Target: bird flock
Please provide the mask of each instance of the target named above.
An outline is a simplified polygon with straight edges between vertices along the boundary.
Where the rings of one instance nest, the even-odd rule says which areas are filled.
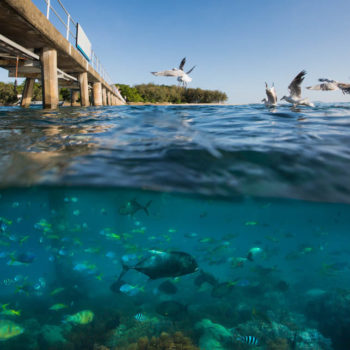
[[[293,105],[293,107],[300,106],[305,106],[314,107],[314,103],[310,102],[308,98],[303,98],[301,92],[301,85],[304,79],[306,74],[306,70],[304,70],[297,74],[288,87],[289,92],[289,96],[283,96],[281,99]],[[342,83],[329,79],[321,78],[318,80],[322,83],[320,84],[306,87],[307,89],[312,90],[330,91],[335,90],[341,90],[345,94],[350,94],[350,84]],[[274,85],[270,89],[267,83],[265,83],[266,87],[266,91],[267,99],[265,98],[261,101],[265,103],[265,107],[276,107],[278,102],[277,96]]]
[[[297,74],[288,87],[289,92],[289,96],[284,96],[279,100],[283,100],[289,103],[294,107],[299,106],[305,106],[314,107],[314,104],[307,98],[303,98],[302,95],[301,85],[307,72],[304,70]],[[182,59],[182,60],[178,68],[173,68],[169,70],[160,71],[151,73],[156,76],[177,77],[177,80],[181,86],[186,87],[193,79],[188,75],[193,71],[196,66],[194,66],[187,72],[184,71],[184,66],[186,62],[186,57]],[[350,94],[350,84],[340,82],[330,79],[320,78],[319,81],[321,84],[305,87],[310,90],[327,91],[341,90],[345,94]],[[268,85],[265,81],[265,90],[267,98],[262,99],[262,101],[268,108],[277,106],[278,100],[274,85],[273,83],[270,89]]]

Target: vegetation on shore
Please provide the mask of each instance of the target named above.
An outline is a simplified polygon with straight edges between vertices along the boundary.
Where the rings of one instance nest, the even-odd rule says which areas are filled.
[[[225,102],[228,98],[226,93],[216,90],[205,90],[198,88],[185,88],[173,85],[169,86],[165,85],[156,85],[151,83],[149,84],[144,84],[136,85],[132,87],[125,84],[116,84],[122,94],[126,99],[127,102],[161,103],[171,103],[175,104],[186,103],[220,103]]]
[[[174,104],[189,103],[222,103],[226,101],[227,97],[226,93],[216,90],[205,90],[198,88],[185,88],[173,85],[173,86],[149,84],[143,84],[132,86],[124,84],[116,84],[122,94],[126,99],[127,102],[153,103],[170,103]],[[14,83],[8,83],[0,82],[0,105],[14,105],[18,100],[18,95],[21,95],[24,88],[24,81],[15,88]],[[41,84],[35,82],[33,97],[32,101],[42,101],[42,91]],[[59,97],[61,101],[70,101],[70,89],[61,88]]]
[[[22,94],[24,87],[24,81],[15,88],[14,83],[8,83],[0,82],[0,105],[11,105],[15,104],[18,100],[18,95]],[[32,101],[42,101],[42,89],[41,84],[35,82],[34,87],[33,96]],[[61,101],[70,101],[70,93],[69,89],[61,88],[59,97]]]

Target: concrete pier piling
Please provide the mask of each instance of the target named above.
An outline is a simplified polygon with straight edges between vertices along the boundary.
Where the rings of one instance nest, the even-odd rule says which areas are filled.
[[[27,108],[30,106],[32,99],[33,96],[35,79],[33,78],[26,78],[26,79],[23,92],[22,91],[21,107]]]
[[[81,102],[81,106],[85,107],[86,106],[90,106],[89,97],[88,83],[88,79],[87,72],[86,72],[79,74],[78,81],[79,79],[80,90]]]
[[[105,88],[102,88],[102,102],[105,107],[107,105],[107,101],[106,90]]]
[[[102,86],[100,82],[95,82],[93,85],[93,102],[94,106],[102,106]]]
[[[84,40],[85,49],[78,42],[78,28],[82,26],[74,20],[77,28],[67,26],[63,35],[50,20],[58,13],[65,13],[68,17],[62,20],[72,21],[69,14],[60,1],[53,4],[48,2],[47,11],[52,11],[50,16],[40,11],[31,0],[0,0],[0,67],[8,70],[10,78],[27,78],[21,102],[22,107],[30,107],[35,79],[42,83],[43,91],[43,107],[53,109],[58,107],[59,101],[59,88],[64,87],[72,90],[72,105],[77,105],[77,94],[76,90],[80,90],[81,106],[90,106],[89,87],[92,87],[92,96],[91,100],[96,107],[108,104],[125,104],[124,100],[119,96],[118,92],[98,60],[96,55],[92,56],[92,48]],[[58,10],[52,6],[61,6]]]
[[[71,106],[78,106],[82,105],[78,102],[79,96],[79,91],[77,90],[71,90]]]
[[[54,109],[58,107],[59,98],[58,93],[58,86],[57,63],[57,50],[50,48],[43,48],[41,56],[42,78],[43,103],[44,108]]]

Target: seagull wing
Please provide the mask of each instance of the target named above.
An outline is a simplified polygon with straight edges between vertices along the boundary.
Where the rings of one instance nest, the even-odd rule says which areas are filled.
[[[267,87],[266,90],[266,94],[268,98],[268,102],[271,104],[277,104],[277,97],[276,92],[274,87],[270,88]]]
[[[184,57],[181,62],[179,66],[179,69],[182,70],[183,70],[184,66],[186,62],[186,57]]]
[[[156,72],[151,72],[153,75],[158,76],[176,77],[182,76],[184,73],[183,71],[176,69],[172,69],[174,70],[168,70]]]
[[[329,83],[327,84],[320,84],[320,86],[325,86],[330,87],[332,88],[321,88],[321,90],[334,90],[341,89],[344,95],[345,94],[350,94],[350,84],[343,83],[337,82],[337,81],[324,78],[320,78],[319,81]]]
[[[350,94],[350,84],[340,83],[338,83],[338,87],[342,90],[343,94]]]
[[[339,88],[338,84],[334,82],[326,82],[328,83],[324,83],[312,86],[307,87],[307,89],[312,90],[330,91],[334,90],[338,90]]]
[[[322,82],[333,83],[337,83],[337,81],[329,79],[324,78],[320,78],[319,81]]]
[[[307,71],[303,70],[296,76],[288,87],[291,96],[301,98],[301,84],[303,81]]]
[[[185,74],[190,74],[194,69],[196,66],[194,66]]]

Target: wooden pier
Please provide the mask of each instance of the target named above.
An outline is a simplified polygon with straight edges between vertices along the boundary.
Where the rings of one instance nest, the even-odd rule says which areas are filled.
[[[0,67],[7,69],[10,77],[26,78],[25,85],[22,96],[21,106],[26,108],[30,105],[33,93],[34,83],[36,79],[41,81],[43,93],[43,107],[53,109],[58,108],[59,98],[59,88],[63,87],[71,89],[71,102],[74,107],[78,105],[85,106],[120,105],[126,103],[117,88],[113,85],[111,81],[107,81],[106,74],[93,53],[90,57],[83,52],[78,45],[73,45],[68,37],[78,31],[76,23],[72,23],[69,13],[64,9],[67,14],[67,34],[65,38],[49,20],[50,0],[47,1],[47,12],[46,16],[35,6],[31,0],[0,0]],[[79,97],[80,92],[80,103],[78,103]]]

